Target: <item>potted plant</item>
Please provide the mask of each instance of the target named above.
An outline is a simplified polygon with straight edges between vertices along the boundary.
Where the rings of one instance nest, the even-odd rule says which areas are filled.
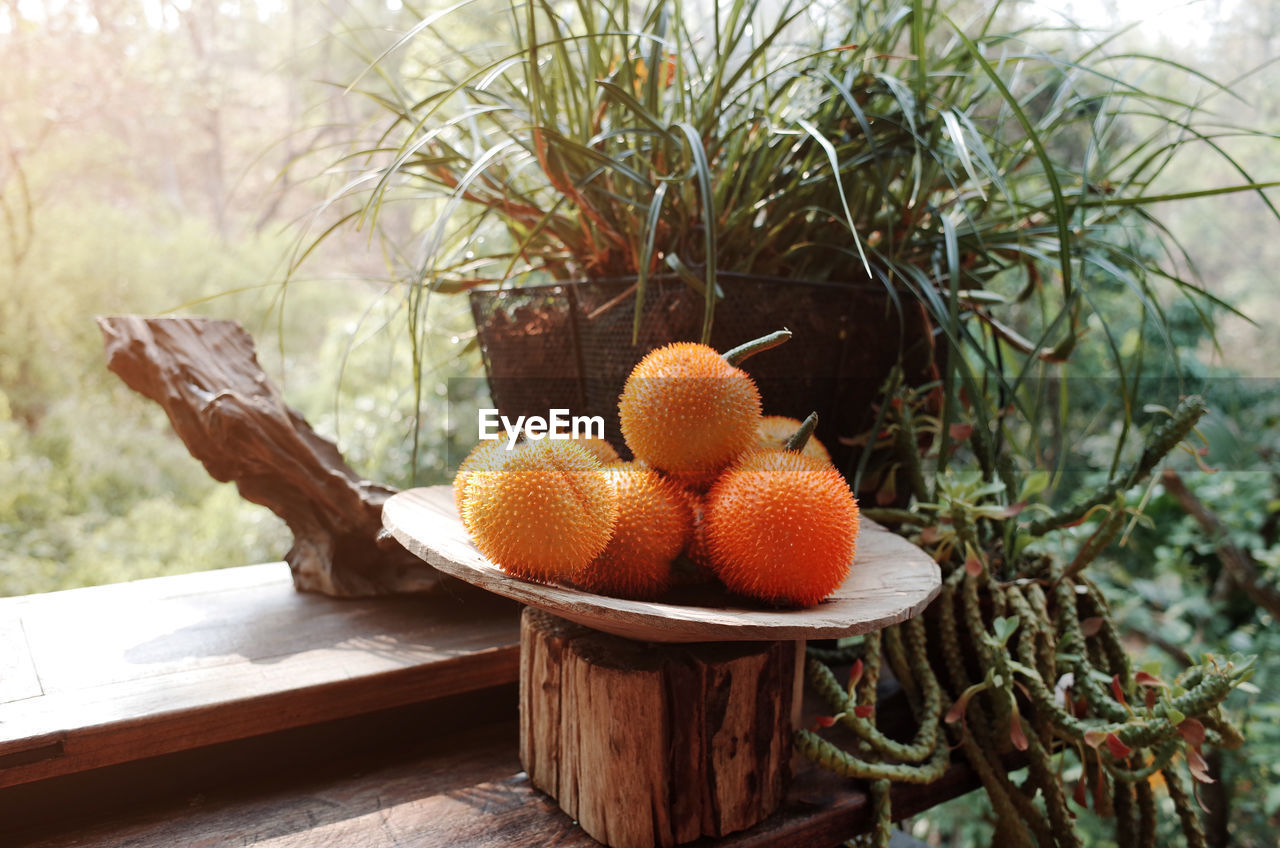
[[[917,383],[932,374],[932,333],[926,311],[889,276],[873,273],[863,235],[875,240],[849,201],[865,168],[849,139],[858,77],[851,72],[866,56],[799,4],[683,4],[607,2],[558,5],[501,3],[497,45],[456,44],[440,33],[448,18],[423,19],[401,46],[376,65],[384,73],[374,94],[392,115],[377,147],[361,151],[365,171],[348,185],[361,196],[358,214],[374,221],[398,190],[407,190],[422,218],[414,264],[403,268],[410,286],[408,309],[420,309],[426,292],[470,291],[494,399],[517,415],[571,403],[613,418],[612,390],[647,350],[674,339],[704,339],[724,349],[787,324],[798,340],[756,376],[784,413],[800,416],[817,407],[829,444],[868,427],[870,398],[905,351]],[[865,326],[874,326],[881,343],[864,346]],[[898,114],[883,127],[906,127]],[[888,97],[886,114],[901,105]]]
[[[836,10],[795,3],[476,2],[425,18],[372,64],[364,89],[390,117],[377,139],[343,160],[357,171],[335,198],[359,202],[345,219],[376,227],[396,200],[408,200],[414,211],[396,251],[408,312],[422,311],[431,293],[495,288],[472,301],[486,364],[498,403],[546,411],[550,399],[614,414],[607,392],[650,347],[675,339],[705,338],[724,348],[793,320],[798,339],[759,376],[787,414],[824,413],[819,436],[838,449],[837,461],[853,473],[851,440],[871,424],[870,402],[899,358],[909,363],[907,381],[917,385],[934,375],[933,339],[959,342],[976,334],[1040,363],[1063,361],[1088,329],[1108,326],[1096,312],[1098,276],[1128,289],[1130,306],[1157,321],[1165,280],[1196,298],[1204,293],[1135,242],[1134,229],[1164,196],[1154,186],[1181,145],[1214,136],[1185,132],[1196,113],[1175,114],[1166,98],[1121,81],[1118,65],[1096,49],[1049,51],[1034,47],[1035,28],[1001,28],[993,15],[968,28],[953,22],[947,6],[883,0]],[[467,11],[483,16],[489,39],[456,35]],[[998,352],[987,344],[979,366],[999,374]],[[956,387],[957,361],[943,361],[942,385]]]

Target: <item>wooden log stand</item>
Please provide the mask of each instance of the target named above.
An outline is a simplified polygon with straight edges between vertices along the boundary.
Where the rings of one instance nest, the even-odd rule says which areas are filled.
[[[448,574],[530,605],[522,616],[520,675],[520,757],[532,784],[552,797],[591,836],[612,848],[651,848],[722,836],[754,826],[778,808],[786,796],[790,774],[792,731],[798,717],[805,640],[869,633],[920,613],[941,588],[938,565],[915,546],[865,520],[850,577],[826,602],[806,610],[782,610],[746,606],[744,600],[719,592],[689,595],[671,603],[628,601],[557,586],[544,586],[509,577],[477,552],[457,518],[449,486],[405,491],[386,501],[383,524],[410,551]]]
[[[779,808],[788,786],[793,712],[798,709],[802,642],[653,644],[605,634],[531,607],[522,615],[520,687],[520,760],[534,786],[548,794],[595,839],[617,848],[679,845],[705,836],[721,836],[753,826]]]

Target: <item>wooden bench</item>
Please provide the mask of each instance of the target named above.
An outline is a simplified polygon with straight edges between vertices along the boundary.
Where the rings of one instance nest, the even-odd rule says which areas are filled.
[[[519,763],[517,742],[518,606],[452,581],[424,596],[341,601],[294,592],[287,565],[279,563],[0,600],[0,844],[53,846],[343,846],[593,846],[597,844],[530,784]],[[795,779],[783,809],[757,827],[713,843],[718,846],[833,846],[867,828],[870,810],[861,786],[797,761]],[[978,785],[968,769],[958,765],[937,785],[895,789],[894,812],[906,817]]]

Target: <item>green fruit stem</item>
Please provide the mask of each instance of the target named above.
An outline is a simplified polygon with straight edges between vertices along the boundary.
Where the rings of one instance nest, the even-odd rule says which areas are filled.
[[[791,452],[801,452],[814,432],[819,420],[816,410],[806,418],[799,429],[788,439],[785,445],[785,450]]]
[[[749,357],[766,350],[777,347],[790,339],[793,335],[790,330],[784,329],[745,343],[734,348],[722,355],[724,360],[734,367],[738,366]]]

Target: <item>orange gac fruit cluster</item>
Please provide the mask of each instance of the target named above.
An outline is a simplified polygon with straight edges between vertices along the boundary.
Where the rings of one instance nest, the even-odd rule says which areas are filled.
[[[608,545],[619,513],[617,493],[598,458],[573,441],[540,440],[484,453],[469,472],[464,483],[461,518],[478,550],[509,574],[540,582],[569,581]]]
[[[785,416],[763,416],[757,431],[758,448],[774,450],[783,450],[790,439],[804,425],[800,420]],[[831,462],[830,454],[816,437],[810,436],[800,452],[827,463]]]
[[[619,512],[612,536],[606,549],[577,574],[575,582],[585,590],[634,599],[657,599],[669,590],[673,579],[672,562],[687,544],[692,534],[693,516],[689,495],[652,469],[632,463],[620,463],[609,465],[605,471],[617,494]]]
[[[505,439],[476,448],[463,462],[455,479],[455,498],[463,523],[480,551],[511,575],[542,582],[559,582],[618,597],[655,600],[677,585],[719,579],[730,591],[779,606],[811,606],[827,598],[846,578],[854,557],[858,524],[858,504],[823,446],[810,436],[801,451],[786,451],[786,444],[809,423],[779,416],[762,417],[760,393],[751,377],[731,363],[777,344],[784,331],[753,341],[723,356],[705,345],[677,343],[649,352],[629,375],[618,402],[623,436],[636,459],[625,463],[604,439],[523,442],[508,451]]]
[[[619,402],[620,423],[624,439],[636,458],[664,472],[696,478],[716,474],[740,454],[756,445],[761,409],[760,393],[750,375],[730,364],[710,346],[692,343],[674,343],[649,352],[635,367],[626,381]]]
[[[781,605],[813,606],[831,594],[847,577],[856,549],[858,506],[845,480],[830,463],[794,452],[765,450],[747,454],[721,476],[708,495],[705,516],[707,544],[715,572],[729,590]]]

